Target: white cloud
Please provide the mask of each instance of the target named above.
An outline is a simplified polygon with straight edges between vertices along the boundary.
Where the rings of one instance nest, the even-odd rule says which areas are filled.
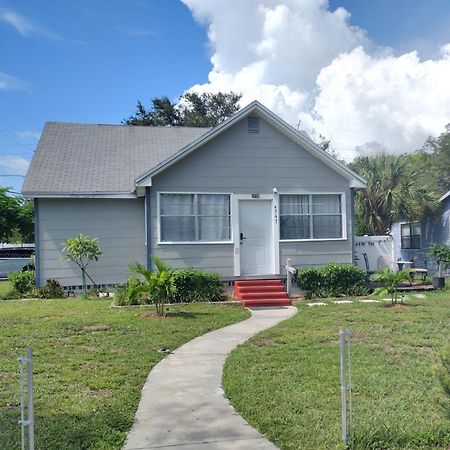
[[[16,132],[17,135],[20,139],[37,141],[39,139],[41,135],[41,131],[35,130],[21,130]]]
[[[26,82],[20,79],[7,74],[3,72],[0,72],[0,90],[7,91],[15,91],[19,90],[25,91],[29,91],[30,85]]]
[[[19,156],[8,155],[6,156],[0,157],[0,173],[4,173],[22,175],[26,175],[30,162],[29,160]]]
[[[147,37],[155,35],[154,31],[150,29],[140,28],[128,28],[118,27],[117,30],[126,34],[130,36],[131,37]]]
[[[232,90],[243,93],[242,105],[246,104],[256,98],[294,125],[301,121],[301,126],[317,138],[321,134],[327,136],[341,155],[349,159],[356,154],[356,147],[381,145],[395,152],[412,151],[421,145],[428,135],[442,132],[446,123],[450,121],[450,52],[450,44],[442,48],[441,56],[434,60],[421,61],[415,52],[394,57],[389,48],[381,48],[371,41],[364,30],[350,25],[350,14],[342,7],[330,12],[327,0],[251,0],[233,3],[233,7],[221,0],[182,0],[192,12],[196,20],[207,25],[212,67],[207,84],[192,86],[193,90],[221,91]]]
[[[60,35],[42,26],[38,25],[28,18],[16,12],[11,10],[4,9],[0,11],[0,21],[4,22],[13,28],[22,35],[26,37],[30,37],[33,35],[39,35],[46,38],[51,39],[63,39]]]

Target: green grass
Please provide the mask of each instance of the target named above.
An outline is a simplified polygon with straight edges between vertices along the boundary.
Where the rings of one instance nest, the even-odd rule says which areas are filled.
[[[34,351],[36,431],[36,448],[61,450],[72,449],[119,449],[123,445],[126,433],[130,429],[139,400],[142,386],[150,370],[164,356],[157,350],[163,348],[173,349],[201,334],[248,317],[248,312],[238,306],[222,305],[194,305],[169,307],[169,316],[165,318],[154,317],[153,308],[110,308],[110,300],[94,300],[65,299],[55,300],[2,301],[0,308],[0,447],[6,449],[19,448],[19,379],[17,358],[31,345]]]
[[[0,280],[0,300],[7,299],[9,298],[11,291],[11,286],[9,281],[5,280]]]
[[[355,448],[378,449],[415,449],[450,448],[450,410],[434,370],[440,363],[440,352],[450,341],[450,291],[427,294],[427,298],[407,300],[408,306],[393,308],[380,303],[358,303],[309,307],[304,304],[298,304],[299,313],[293,318],[258,335],[232,352],[226,363],[224,374],[224,389],[236,409],[252,424],[283,450],[292,449],[341,449],[340,410],[339,350],[338,327],[352,328],[353,395]]]

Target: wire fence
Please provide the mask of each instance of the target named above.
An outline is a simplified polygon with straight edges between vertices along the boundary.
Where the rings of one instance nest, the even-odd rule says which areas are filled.
[[[433,335],[429,324],[425,324],[418,330],[417,325],[399,321],[390,328],[382,325],[371,325],[366,328],[358,326],[358,330],[340,329],[341,396],[342,416],[342,440],[345,447],[361,449],[397,449],[450,448],[450,412],[448,403],[436,373],[440,358],[434,352]],[[418,343],[417,335],[423,336]]]

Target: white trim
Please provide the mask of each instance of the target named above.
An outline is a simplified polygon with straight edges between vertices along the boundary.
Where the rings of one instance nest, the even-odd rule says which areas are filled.
[[[308,196],[317,195],[340,195],[341,199],[341,215],[342,237],[338,238],[320,238],[298,239],[282,239],[279,236],[279,241],[281,244],[285,242],[314,242],[337,241],[344,241],[348,240],[347,229],[347,211],[346,192],[340,192],[333,191],[335,192],[304,191],[298,190],[294,192],[289,191],[289,192],[284,191],[277,194],[279,195],[310,195]],[[312,221],[313,214],[311,208],[310,216]],[[310,207],[312,207],[312,203],[310,201]],[[310,231],[313,232],[312,226]]]
[[[281,132],[286,135],[300,146],[315,156],[332,169],[339,173],[345,178],[349,180],[350,187],[359,188],[367,187],[364,179],[322,149],[310,139],[306,137],[276,115],[267,108],[257,101],[254,101],[223,122],[178,151],[173,155],[135,179],[136,186],[151,185],[151,177],[159,173],[172,165],[206,143],[244,117],[255,112],[265,119]]]
[[[212,192],[170,191],[157,191],[157,244],[160,245],[222,245],[228,245],[233,244],[233,229],[232,222],[233,224],[232,198],[233,193],[227,192]],[[230,227],[231,239],[227,241],[161,241],[161,226],[160,203],[160,198],[162,194],[186,194],[191,195],[200,194],[206,194],[229,195],[230,199]]]
[[[450,191],[447,192],[447,193],[442,196],[439,200],[441,202],[445,200],[446,198],[450,197]]]
[[[132,192],[77,192],[55,193],[26,192],[22,192],[23,198],[106,198],[129,199],[136,199],[138,198],[136,194]]]
[[[273,246],[272,263],[272,273],[267,275],[280,275],[279,234],[279,208],[277,194],[258,194],[257,198],[253,197],[254,194],[233,194],[231,198],[232,202],[232,223],[234,250],[234,276],[241,276],[241,271],[240,250],[241,248],[239,236],[240,235],[239,218],[239,200],[254,201],[271,201],[272,239]]]

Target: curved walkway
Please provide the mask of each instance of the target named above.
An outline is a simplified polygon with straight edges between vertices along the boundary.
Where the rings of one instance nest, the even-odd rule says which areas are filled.
[[[157,364],[150,373],[145,384],[133,427],[128,435],[124,450],[164,449],[181,450],[276,450],[277,448],[249,425],[236,412],[225,397],[221,386],[223,365],[227,356],[233,348],[242,343],[254,335],[296,314],[298,310],[294,307],[253,309],[251,319],[222,328],[194,339],[181,347]]]

